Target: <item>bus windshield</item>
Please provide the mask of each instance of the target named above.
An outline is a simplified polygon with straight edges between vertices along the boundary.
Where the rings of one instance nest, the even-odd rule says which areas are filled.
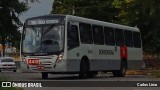
[[[33,53],[31,54],[38,53],[46,53],[57,52],[63,50],[64,32],[64,25],[47,25],[43,26],[30,26],[25,28],[23,34],[22,51],[24,53]]]

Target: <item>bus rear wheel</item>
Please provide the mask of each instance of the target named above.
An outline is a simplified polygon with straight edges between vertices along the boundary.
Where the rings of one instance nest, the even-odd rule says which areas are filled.
[[[80,67],[79,78],[83,79],[86,78],[87,70],[87,66],[85,61],[83,59],[80,65]]]
[[[126,73],[127,67],[127,63],[124,61],[121,62],[120,70],[113,71],[113,76],[118,77],[124,77]]]
[[[97,75],[97,72],[87,72],[86,76],[89,78],[92,78]]]
[[[47,79],[48,77],[48,73],[46,72],[42,72],[42,79]]]

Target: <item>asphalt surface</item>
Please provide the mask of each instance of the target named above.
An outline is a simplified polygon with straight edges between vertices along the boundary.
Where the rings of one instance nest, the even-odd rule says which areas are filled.
[[[82,83],[88,81],[90,82],[95,81],[116,81],[114,82],[121,81],[139,81],[143,83],[143,81],[160,81],[160,79],[154,78],[152,76],[144,75],[130,75],[123,77],[111,77],[111,75],[101,74],[101,73],[95,77],[94,78],[80,79],[79,80],[78,75],[74,74],[70,75],[57,74],[51,75],[53,74],[49,74],[49,78],[44,80],[44,79],[41,78],[41,73],[23,73],[19,70],[17,70],[17,72],[8,71],[0,72],[0,77],[5,77],[9,80],[8,81],[39,81],[50,82],[61,81],[62,83],[66,81],[70,81],[69,84],[70,82],[73,86],[73,87],[63,87],[63,85],[58,87],[54,87],[32,88],[24,88],[24,90],[159,90],[160,88],[160,87],[129,87],[113,87],[106,86],[108,87],[98,87],[94,86],[90,87],[74,87],[74,86],[74,82],[81,81]],[[160,82],[158,82],[158,86],[160,83]]]
[[[54,81],[59,80],[63,81],[61,80],[65,81],[69,80],[76,81],[160,81],[160,79],[154,78],[152,76],[146,75],[127,75],[124,77],[112,77],[112,74],[111,73],[105,74],[107,73],[103,74],[105,73],[100,73],[96,76],[94,78],[80,79],[79,80],[78,74],[49,74],[48,79],[45,79],[45,80],[41,78],[41,73],[22,73],[20,69],[18,69],[17,72],[8,71],[4,71],[0,72],[0,76],[5,77],[9,80],[14,81],[43,81],[41,80],[46,81]]]

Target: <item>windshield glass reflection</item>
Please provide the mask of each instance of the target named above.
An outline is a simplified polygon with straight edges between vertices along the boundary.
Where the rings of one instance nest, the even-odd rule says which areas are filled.
[[[44,53],[51,52],[55,52],[59,51],[63,49],[63,45],[64,33],[64,26],[62,25],[49,25],[51,26],[39,27],[27,27],[24,32],[23,47],[23,52],[28,53],[33,53],[46,52]]]

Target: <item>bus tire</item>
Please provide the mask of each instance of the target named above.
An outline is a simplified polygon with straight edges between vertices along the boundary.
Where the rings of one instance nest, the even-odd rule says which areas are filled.
[[[95,72],[87,72],[86,76],[89,78],[94,78],[92,77],[96,76],[97,73]]]
[[[16,72],[16,70],[13,70],[13,72]]]
[[[46,72],[42,72],[42,79],[47,79],[48,77],[48,73]]]
[[[80,66],[79,78],[83,79],[86,78],[87,68],[87,66],[85,60],[82,60]]]
[[[126,73],[127,67],[127,63],[124,61],[121,62],[120,70],[113,71],[113,76],[116,77],[124,77]]]

